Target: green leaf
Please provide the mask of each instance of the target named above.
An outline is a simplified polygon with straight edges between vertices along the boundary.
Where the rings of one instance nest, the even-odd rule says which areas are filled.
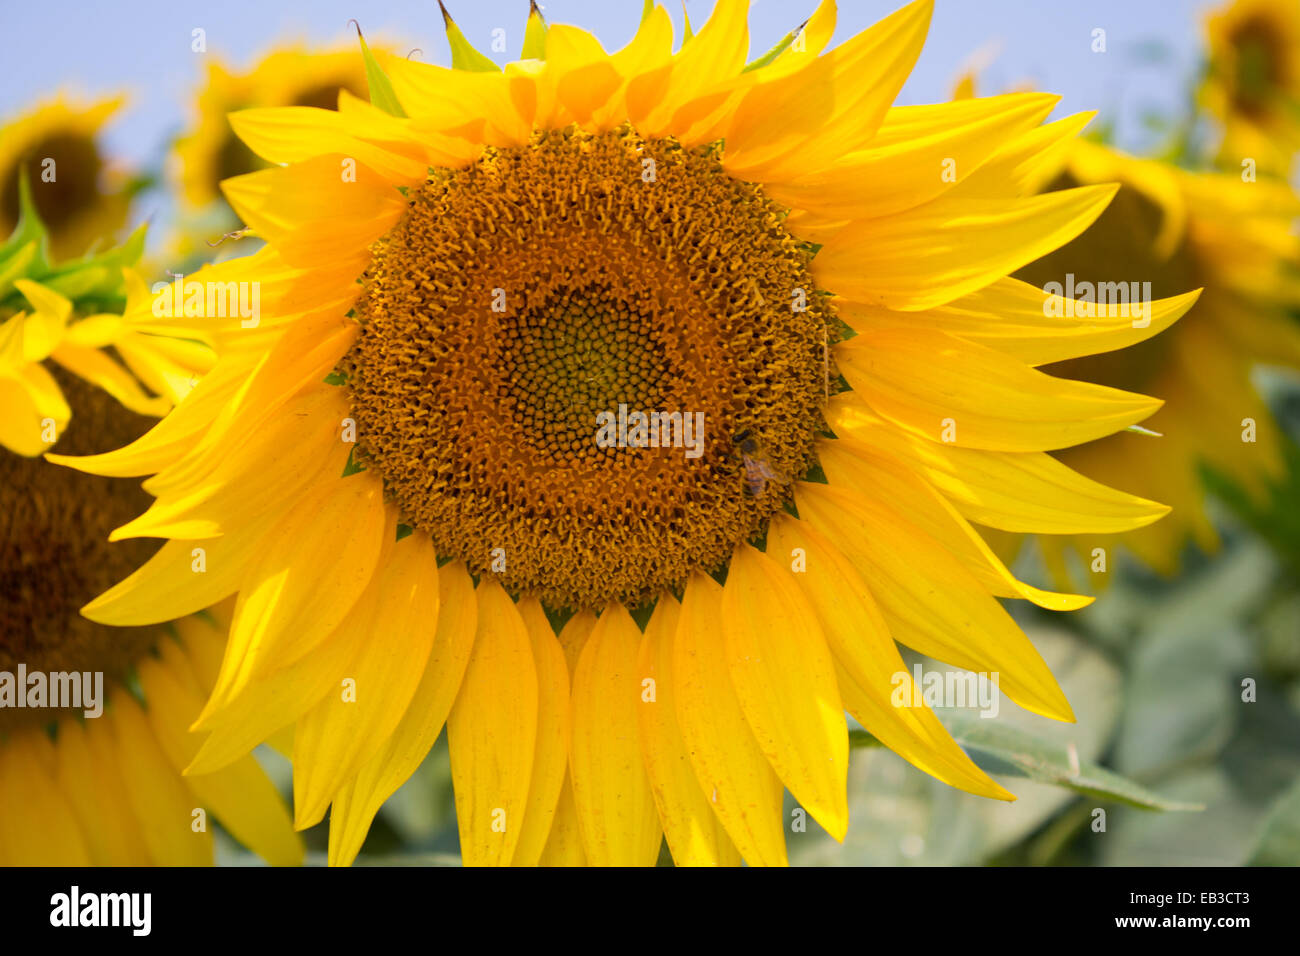
[[[357,24],[358,38],[363,56],[371,104],[393,116],[407,117],[393,89],[391,82],[366,43],[360,29]]]
[[[1300,863],[1300,780],[1296,780],[1288,790],[1277,800],[1263,823],[1255,846],[1248,861],[1248,865],[1267,866],[1294,866]]]
[[[439,0],[439,4],[444,20],[445,28],[452,56],[452,68],[470,72],[500,72],[501,67],[492,60],[475,49],[452,19],[443,3]]]
[[[21,251],[30,243],[35,242],[37,250],[33,263],[33,272],[40,273],[48,269],[48,232],[42,221],[35,206],[25,168],[19,173],[19,216],[14,230],[0,249],[0,264]]]
[[[521,53],[521,59],[545,59],[545,45],[547,26],[539,8],[534,0],[530,0],[530,10],[526,23],[523,47]]]
[[[864,730],[858,729],[851,729],[849,732],[849,744],[852,749],[882,747],[883,745],[875,736]]]
[[[14,281],[29,275],[31,266],[35,261],[39,251],[39,240],[33,239],[0,262],[0,301],[14,290]]]
[[[1080,761],[1072,767],[1067,748],[1048,742],[1016,727],[964,715],[952,715],[948,721],[948,728],[959,745],[966,749],[983,769],[991,773],[1007,773],[1058,786],[1083,794],[1148,809],[1163,810],[1203,810],[1203,805],[1169,800],[1122,776],[1097,765]]]

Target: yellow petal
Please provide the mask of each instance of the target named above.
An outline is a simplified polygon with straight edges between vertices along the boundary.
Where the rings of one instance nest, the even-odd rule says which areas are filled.
[[[485,579],[477,588],[478,620],[473,651],[457,698],[447,723],[462,859],[466,866],[509,865],[522,832],[536,743],[539,698],[536,666],[529,634],[513,602],[495,580]]]
[[[115,750],[127,792],[127,799],[135,816],[142,824],[143,835],[148,852],[157,864],[169,866],[211,865],[212,859],[212,826],[195,829],[196,811],[203,809],[163,752],[140,706],[129,693],[115,695],[110,713],[98,719],[112,721]]]
[[[846,155],[868,145],[914,65],[922,47],[932,12],[932,0],[916,0],[793,74],[756,85],[740,103],[727,129],[724,168],[738,178],[769,183],[793,180],[819,170]]]
[[[741,545],[733,554],[722,602],[723,633],[734,690],[758,744],[792,794],[835,839],[842,841],[848,826],[847,789],[848,737],[833,664],[814,611],[792,580],[772,561],[749,545]]]
[[[1143,316],[1122,303],[1093,305],[1050,294],[1028,283],[1008,277],[948,304],[920,312],[897,312],[848,300],[837,301],[838,314],[857,331],[896,326],[933,329],[985,345],[1035,366],[1127,347],[1164,331],[1191,308],[1200,296],[1199,290],[1145,304]]]
[[[185,781],[201,806],[214,814],[239,842],[273,865],[290,866],[301,864],[304,851],[289,814],[273,784],[250,754],[214,774],[189,776]],[[171,640],[160,644],[160,658],[147,658],[139,664],[138,676],[148,704],[147,717],[160,746],[178,775],[194,758],[202,739],[187,730],[202,707],[203,695],[179,644]]]
[[[928,106],[895,107],[888,112],[880,129],[867,148],[792,182],[771,185],[768,191],[775,200],[793,208],[801,208],[845,219],[871,218],[891,215],[932,200],[978,169],[1008,136],[1037,125],[1053,109],[1060,97],[1045,94],[1018,93]]]
[[[0,865],[32,867],[41,866],[89,866],[92,860],[80,830],[73,807],[56,785],[51,773],[52,754],[50,741],[39,729],[12,735],[0,748]]]
[[[330,480],[324,487],[315,489],[269,533],[266,550],[248,567],[235,612],[223,667],[205,716],[233,699],[259,672],[265,674],[300,660],[332,632],[364,593],[381,563],[381,548],[395,537],[395,518],[384,505],[382,483],[369,472]]]
[[[20,455],[34,457],[48,451],[51,446],[45,439],[48,433],[46,426],[52,422],[54,439],[60,438],[71,417],[71,413],[56,383],[42,365],[29,365],[22,368],[18,376],[6,375],[0,376],[0,409],[5,410],[0,416],[0,444]]]
[[[104,352],[97,349],[86,349],[63,342],[53,351],[52,358],[60,365],[89,382],[100,387],[125,407],[139,414],[159,417],[165,414],[171,406],[170,398],[149,396],[137,380]]]
[[[199,440],[219,409],[227,405],[237,390],[246,370],[232,362],[224,362],[211,374],[203,378],[180,405],[141,437],[120,449],[99,455],[80,457],[51,454],[47,460],[88,473],[117,477],[145,475],[159,471],[179,458]]]
[[[917,527],[863,496],[854,496],[821,484],[800,483],[795,495],[798,512],[850,556],[874,596],[895,639],[927,655],[972,671],[999,675],[999,688],[1024,708],[1054,719],[1073,721],[1073,712],[1046,664],[1010,616],[948,551]]]
[[[917,311],[941,305],[988,285],[1073,239],[1099,216],[1119,187],[1101,184],[1018,199],[971,199],[952,193],[896,215],[855,222],[828,239],[814,261],[813,270],[822,286],[840,295],[904,311]]]
[[[643,761],[669,848],[676,866],[738,866],[742,860],[705,795],[693,770],[677,719],[674,677],[672,665],[674,643],[681,607],[671,594],[661,594],[641,642],[637,668],[643,684],[648,680],[654,694],[648,700],[643,692],[637,711]]]
[[[865,582],[846,558],[806,522],[778,513],[768,527],[767,554],[777,561],[800,561],[801,570],[793,575],[815,609],[836,662],[840,695],[852,716],[882,743],[924,771],[949,784],[979,795],[1010,800],[1011,795],[992,780],[960,749],[923,700],[919,706],[895,706],[895,696],[901,683],[910,702],[910,675],[889,633],[888,627]]]
[[[375,615],[364,623],[358,655],[347,668],[348,693],[330,694],[297,721],[293,751],[295,824],[300,830],[319,822],[334,794],[380,751],[401,720],[419,685],[434,641],[439,609],[439,588],[435,553],[430,538],[417,532],[394,544],[380,574],[376,575]]]
[[[890,421],[932,441],[1000,451],[1040,451],[1077,445],[1119,431],[1149,416],[1162,404],[1159,400],[1103,386],[1055,378],[989,348],[932,330],[892,328],[865,332],[837,346],[833,355],[847,381],[874,411]]]
[[[636,718],[641,696],[636,663],[641,634],[628,612],[620,605],[611,605],[604,611],[586,643],[574,677],[572,697],[571,776],[580,829],[587,858],[595,866],[653,866],[657,858],[662,835],[651,790],[642,763]]]
[[[203,481],[172,490],[151,481],[144,488],[159,497],[144,514],[112,531],[110,541],[136,537],[210,538],[229,530],[236,530],[268,513],[277,514],[297,500],[339,481],[347,459],[349,446],[339,438],[345,398],[334,387],[323,385],[291,400],[282,413],[263,425],[221,461]]]
[[[362,251],[392,227],[407,208],[403,198],[386,177],[351,157],[329,155],[230,178],[221,183],[223,193],[242,220],[270,242],[289,264],[310,267]]]
[[[67,322],[74,306],[71,301],[55,291],[29,279],[17,279],[14,284],[34,308],[25,318],[22,325],[22,350],[25,361],[33,363],[41,362],[52,353],[64,336]]]
[[[516,866],[533,866],[539,862],[547,843],[562,788],[565,784],[570,722],[570,677],[564,653],[540,603],[536,598],[525,598],[519,602],[518,609],[530,636],[538,678],[539,707],[536,745],[527,806],[524,816],[522,833],[511,863]]]
[[[1113,533],[1149,525],[1170,511],[1167,506],[1125,493],[1084,476],[1045,452],[996,452],[928,441],[882,420],[850,392],[832,397],[827,412],[828,423],[841,437],[852,436],[910,463],[967,518],[986,526],[1009,531],[1067,534]]]
[[[103,746],[102,735],[91,730],[101,721],[95,719],[87,721],[65,720],[58,727],[56,784],[71,804],[80,824],[79,830],[85,841],[92,866],[146,866],[150,864],[139,822],[128,803],[120,772],[114,761],[111,746]]]
[[[818,443],[819,460],[832,485],[870,495],[922,529],[965,565],[972,575],[994,595],[1027,599],[1049,610],[1075,610],[1093,602],[1089,597],[1043,591],[1016,579],[981,537],[949,502],[941,496],[918,474],[856,439],[847,438]]]
[[[552,827],[538,865],[545,867],[580,867],[588,865],[580,834],[580,826],[570,778],[567,771],[552,822]]]
[[[787,865],[784,841],[781,783],[757,743],[733,687],[722,636],[722,589],[711,579],[697,572],[688,581],[674,643],[672,667],[678,724],[699,783],[706,798],[744,859],[752,865]]]
[[[436,635],[420,683],[400,722],[379,751],[336,796],[331,812],[329,865],[350,865],[360,850],[372,820],[384,802],[411,776],[433,747],[455,700],[472,649],[477,623],[477,607],[472,580],[463,565],[451,561],[438,570],[439,606]]]

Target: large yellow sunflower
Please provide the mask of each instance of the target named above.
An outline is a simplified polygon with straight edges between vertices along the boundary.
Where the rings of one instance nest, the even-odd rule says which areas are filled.
[[[1202,102],[1224,127],[1219,160],[1234,169],[1246,160],[1253,160],[1260,171],[1286,176],[1300,147],[1300,4],[1293,0],[1232,0],[1205,19],[1209,66],[1200,92]]]
[[[93,241],[112,236],[125,224],[132,189],[124,173],[107,162],[97,140],[104,125],[121,106],[121,98],[108,98],[84,105],[62,96],[42,103],[0,127],[0,235],[8,235],[16,226],[20,212],[20,181],[25,174],[37,210],[49,230],[51,250],[56,257],[65,258],[84,253]]]
[[[251,755],[211,775],[181,777],[199,742],[187,730],[215,682],[231,608],[164,626],[112,628],[81,617],[79,607],[155,549],[146,539],[109,546],[107,533],[149,499],[134,483],[75,473],[36,456],[52,448],[69,455],[94,454],[141,436],[212,360],[202,344],[153,334],[148,289],[136,289],[125,315],[103,310],[121,295],[122,276],[108,268],[137,256],[114,253],[57,268],[24,256],[32,241],[42,242],[28,209],[24,229],[0,249],[0,472],[0,592],[5,596],[0,631],[0,865],[90,865],[201,864],[213,861],[211,812],[231,833],[272,863],[298,863],[303,852],[285,807]]]
[[[922,770],[979,795],[1011,798],[962,752],[927,708],[891,705],[903,663],[894,641],[975,671],[996,672],[1009,697],[1038,714],[1070,721],[1072,711],[1041,658],[995,598],[1018,597],[1064,611],[1089,599],[1040,591],[1013,578],[967,521],[1048,532],[1142,526],[1166,509],[1082,478],[1046,453],[1123,429],[1154,412],[1158,400],[1043,374],[1031,366],[1135,342],[1170,323],[1195,296],[1155,304],[1155,322],[1044,319],[1041,292],[1007,275],[1081,232],[1113,197],[1110,185],[1037,195],[1086,117],[1040,126],[1058,98],[1024,93],[935,106],[891,108],[926,36],[932,3],[917,1],[823,55],[836,15],[830,1],[776,51],[746,69],[747,2],[720,0],[707,24],[676,51],[666,10],[649,6],[634,41],[611,56],[585,31],[531,20],[529,58],[496,71],[463,71],[398,60],[371,72],[371,104],[344,93],[337,112],[300,107],[237,112],[231,123],[250,148],[278,166],[225,182],[229,202],[268,246],[192,277],[259,291],[261,322],[209,321],[220,359],[191,395],[152,432],[113,454],[59,461],[99,475],[147,475],[153,505],[112,537],[169,537],[157,556],[84,610],[93,621],[138,626],[238,595],[227,656],[196,728],[207,735],[190,771],[213,771],[293,723],[296,823],[304,828],[331,810],[330,862],[352,861],[376,812],[447,727],[463,859],[469,864],[654,863],[663,835],[677,864],[784,863],[782,787],[836,838],[845,835],[846,712]],[[678,415],[648,447],[631,413]],[[187,555],[206,546],[210,572],[196,586]]]
[[[1160,395],[1166,403],[1145,425],[1162,437],[1128,433],[1058,452],[1060,460],[1096,478],[1172,505],[1174,513],[1166,520],[1121,537],[1146,564],[1168,575],[1177,570],[1180,551],[1190,538],[1207,551],[1217,546],[1217,534],[1206,513],[1198,468],[1209,464],[1258,498],[1282,471],[1282,433],[1251,381],[1251,369],[1262,362],[1300,370],[1300,326],[1287,312],[1300,306],[1300,242],[1294,230],[1300,199],[1282,182],[1246,182],[1238,175],[1188,172],[1159,161],[1133,158],[1110,148],[1080,141],[1056,186],[1066,189],[1099,182],[1121,182],[1120,194],[1094,225],[1074,241],[1026,268],[1019,276],[1038,285],[1070,282],[1077,291],[1107,283],[1149,282],[1152,296],[1169,296],[1204,286],[1199,302],[1172,332],[1117,353],[1089,355],[1048,367],[1051,373]],[[1045,552],[1059,580],[1068,580],[1063,547],[1074,546],[1089,569],[1100,571],[1093,549],[1109,549],[1119,542],[1092,529],[1067,541],[1045,540]]]

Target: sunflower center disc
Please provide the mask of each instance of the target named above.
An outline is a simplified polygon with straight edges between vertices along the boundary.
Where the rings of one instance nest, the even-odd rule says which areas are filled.
[[[438,170],[408,195],[409,213],[376,247],[357,312],[364,330],[343,364],[358,429],[359,460],[377,469],[409,524],[430,534],[440,554],[464,560],[475,573],[494,573],[512,591],[536,595],[555,607],[595,607],[613,599],[632,604],[682,583],[691,571],[719,569],[738,543],[756,534],[813,461],[812,446],[825,398],[828,309],[809,273],[810,252],[784,230],[781,210],[751,185],[726,177],[713,149],[685,149],[671,139],[644,140],[627,127],[606,133],[539,132],[525,148],[491,149],[465,171]],[[671,415],[656,434],[668,447],[628,447],[636,438],[634,413]],[[616,440],[620,410],[629,423],[628,442]]]
[[[93,140],[85,136],[68,133],[55,133],[33,144],[19,159],[14,168],[7,170],[4,185],[0,190],[0,223],[15,224],[20,214],[19,170],[24,169],[30,185],[34,203],[42,221],[50,231],[56,233],[88,208],[93,208],[99,196],[99,186],[103,162]],[[52,180],[43,178],[48,160],[54,160]]]
[[[0,449],[0,590],[5,600],[5,613],[0,616],[0,671],[17,674],[20,663],[28,672],[104,672],[106,684],[121,677],[157,638],[158,628],[112,628],[92,622],[78,613],[83,605],[131,573],[156,550],[156,543],[142,538],[109,545],[109,532],[142,512],[152,499],[136,482],[90,475]],[[113,450],[138,438],[153,421],[124,409],[100,390],[51,365],[75,418],[55,447],[61,454],[82,455]],[[0,707],[0,730],[50,719],[52,710]]]

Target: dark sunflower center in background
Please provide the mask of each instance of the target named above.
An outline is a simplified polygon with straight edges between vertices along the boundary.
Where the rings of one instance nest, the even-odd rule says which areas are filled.
[[[266,168],[270,165],[260,158],[229,129],[218,151],[214,165],[216,172],[214,188],[224,179]],[[367,99],[369,94],[363,89],[358,89],[352,82],[338,82],[318,84],[304,89],[287,105],[336,110],[340,89],[346,89],[361,99]]]
[[[1285,80],[1283,69],[1288,51],[1283,49],[1279,33],[1269,19],[1256,17],[1244,21],[1233,34],[1230,42],[1236,58],[1233,91],[1234,104],[1238,111],[1257,118],[1268,112]]]
[[[1161,257],[1154,250],[1163,222],[1163,212],[1157,204],[1141,192],[1125,184],[1094,225],[1066,245],[1020,270],[1015,277],[1042,287],[1051,282],[1066,283],[1067,274],[1072,274],[1076,290],[1082,282],[1091,282],[1095,291],[1103,283],[1125,283],[1131,291],[1134,282],[1141,291],[1143,282],[1150,281],[1152,300],[1180,295],[1205,285],[1185,236],[1169,256]],[[1173,339],[1167,335],[1159,335],[1120,350],[1077,358],[1043,367],[1043,371],[1056,376],[1087,381],[1133,391],[1144,391],[1167,364]],[[1073,188],[1082,184],[1067,173],[1054,182],[1052,189]],[[1184,324],[1195,319],[1196,310],[1180,321]]]
[[[84,604],[131,573],[157,549],[156,541],[136,539],[109,545],[108,532],[146,510],[152,500],[136,481],[95,476],[0,449],[0,594],[4,595],[4,614],[0,616],[0,671],[17,672],[19,663],[29,672],[103,671],[106,685],[122,677],[158,636],[158,628],[111,628],[87,620],[78,613]],[[74,415],[56,449],[64,455],[94,454],[118,448],[143,434],[154,420],[126,410],[104,392],[49,363]],[[54,711],[0,708],[0,729],[49,720]]]
[[[785,231],[780,210],[754,186],[729,179],[710,149],[686,150],[670,139],[644,140],[628,128],[597,135],[571,130],[536,134],[527,148],[491,149],[469,170],[439,170],[411,195],[406,218],[376,248],[358,311],[364,331],[341,366],[352,397],[361,461],[379,472],[408,522],[431,536],[440,554],[464,560],[476,573],[495,573],[509,590],[537,595],[554,607],[589,608],[613,600],[633,604],[683,582],[692,570],[721,568],[736,544],[760,532],[788,493],[790,480],[808,470],[825,395],[824,347],[829,312],[808,271],[810,252]],[[601,445],[601,413],[612,415],[615,442],[620,406],[626,415],[659,413],[668,447]],[[690,418],[692,451],[683,427]]]
[[[93,140],[83,135],[68,133],[55,133],[35,143],[21,155],[14,168],[3,172],[3,186],[0,190],[0,233],[7,235],[16,224],[20,210],[19,195],[20,170],[25,169],[34,202],[43,222],[51,232],[57,233],[70,222],[94,205],[97,199],[103,162]],[[46,159],[53,160],[52,177],[43,177]]]

